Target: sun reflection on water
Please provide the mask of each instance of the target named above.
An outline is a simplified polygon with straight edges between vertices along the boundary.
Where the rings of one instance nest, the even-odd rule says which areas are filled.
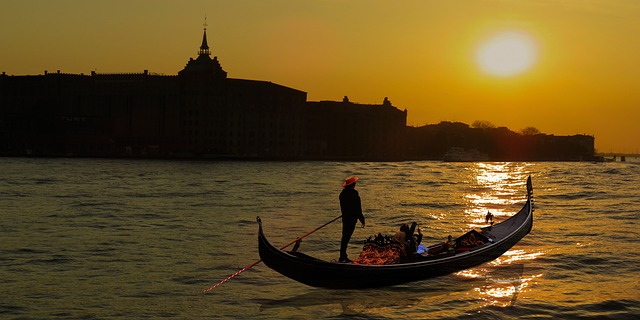
[[[470,191],[463,196],[468,204],[465,210],[466,219],[470,228],[477,228],[486,226],[485,217],[489,211],[493,215],[496,223],[509,217],[518,209],[525,197],[524,193],[526,180],[528,173],[528,164],[524,163],[475,163],[467,169],[470,175],[471,185]]]
[[[472,291],[478,295],[478,299],[482,302],[482,307],[493,306],[503,306],[501,307],[513,306],[516,302],[519,294],[528,292],[536,278],[542,277],[542,274],[524,274],[525,266],[521,263],[498,266],[492,265],[482,268],[469,269],[456,273],[456,275],[465,278],[482,282],[475,286]]]
[[[502,265],[506,265],[516,263],[521,263],[532,260],[536,259],[545,253],[541,251],[533,252],[527,252],[521,249],[513,249],[506,252],[500,257],[489,263],[498,266]]]
[[[508,218],[519,210],[526,197],[526,178],[530,173],[528,169],[529,165],[525,163],[476,163],[467,169],[471,180],[471,189],[463,196],[467,203],[467,210],[465,208],[466,222],[470,228],[478,228],[488,226],[485,217],[490,211],[496,223]],[[533,281],[542,275],[524,275],[525,264],[540,257],[545,252],[516,248],[508,251],[498,258],[477,268],[460,271],[456,275],[467,279],[484,280],[482,284],[475,286],[473,290],[478,296],[484,307],[489,306],[507,306],[514,305],[519,294],[527,292],[526,288],[530,287]]]

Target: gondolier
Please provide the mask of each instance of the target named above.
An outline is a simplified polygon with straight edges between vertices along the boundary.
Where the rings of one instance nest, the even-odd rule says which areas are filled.
[[[339,262],[344,263],[348,263],[352,261],[348,258],[347,251],[348,243],[355,229],[357,221],[360,220],[363,228],[365,225],[365,219],[362,212],[361,204],[361,200],[358,192],[355,188],[356,182],[359,178],[356,176],[348,176],[343,183],[343,189],[339,197],[342,216],[342,233]]]

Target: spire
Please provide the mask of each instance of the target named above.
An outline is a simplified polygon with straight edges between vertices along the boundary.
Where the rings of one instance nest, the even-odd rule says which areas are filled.
[[[200,49],[198,53],[200,55],[209,55],[211,54],[207,43],[206,28],[207,30],[206,14],[205,17],[205,21],[203,25],[204,29],[203,38],[202,43]]]
[[[214,79],[226,79],[227,73],[222,68],[216,56],[213,59],[210,57],[211,53],[207,41],[207,37],[206,33],[207,29],[206,15],[203,26],[204,30],[201,47],[198,52],[198,57],[195,59],[191,58],[188,62],[184,69],[178,72],[179,76],[185,76],[189,77],[196,76],[196,78],[201,76],[206,77],[210,77]]]

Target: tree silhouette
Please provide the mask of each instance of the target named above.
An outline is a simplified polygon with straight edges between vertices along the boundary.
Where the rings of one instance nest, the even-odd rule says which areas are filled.
[[[492,129],[496,127],[494,124],[488,121],[484,120],[475,120],[471,125],[472,128],[485,129]]]
[[[536,128],[531,126],[521,129],[520,132],[521,134],[527,136],[533,136],[539,134],[541,134],[540,130],[539,130]]]

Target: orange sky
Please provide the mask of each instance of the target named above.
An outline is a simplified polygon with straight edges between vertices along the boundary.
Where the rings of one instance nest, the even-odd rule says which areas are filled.
[[[432,0],[387,1],[381,0],[228,0],[224,1],[200,0],[122,0],[100,1],[68,0],[46,1],[24,0],[0,2],[0,71],[11,75],[42,74],[45,70],[72,73],[150,71],[175,75],[197,51],[201,40],[203,19],[207,15],[209,45],[230,77],[270,81],[308,92],[308,100],[341,100],[346,94],[354,103],[381,103],[385,96],[400,109],[408,109],[409,125],[433,124],[444,120],[470,123],[481,119],[516,131],[532,125],[544,133],[560,135],[584,134],[595,135],[597,151],[639,152],[640,143],[640,0],[466,0],[450,1]],[[511,31],[526,34],[535,42],[537,60],[530,69],[511,77],[497,77],[482,71],[475,58],[478,48],[492,35]]]

